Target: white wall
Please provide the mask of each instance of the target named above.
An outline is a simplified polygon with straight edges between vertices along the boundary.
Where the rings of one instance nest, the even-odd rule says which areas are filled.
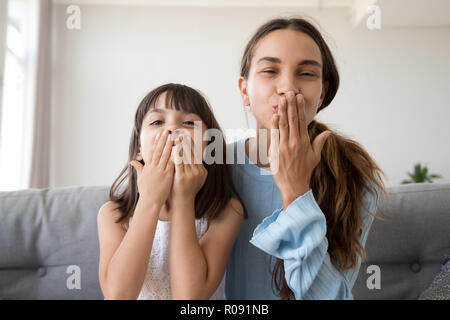
[[[66,5],[55,5],[53,100],[52,186],[85,185],[110,185],[126,162],[134,113],[140,100],[151,89],[166,82],[181,82],[201,90],[208,98],[223,129],[245,128],[245,119],[237,86],[240,60],[246,42],[259,25],[270,18],[280,15],[303,13],[313,17],[319,22],[335,55],[341,76],[341,87],[333,103],[318,116],[318,120],[331,124],[336,129],[360,142],[388,175],[387,185],[395,185],[407,177],[405,171],[411,171],[416,162],[427,163],[432,173],[440,173],[445,177],[440,182],[450,182],[449,148],[447,141],[450,131],[447,121],[450,114],[450,104],[446,98],[450,91],[450,39],[450,28],[386,28],[376,31],[352,27],[348,20],[348,12],[343,9],[309,10],[305,11],[268,8],[182,8],[103,6],[81,6],[81,30],[67,30],[66,25]]]
[[[6,47],[6,32],[7,12],[8,10],[6,1],[0,1],[0,126],[1,124],[2,111],[3,93],[3,86],[4,66]]]

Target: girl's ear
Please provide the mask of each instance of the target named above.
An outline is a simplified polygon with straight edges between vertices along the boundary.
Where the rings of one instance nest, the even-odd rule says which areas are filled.
[[[249,106],[250,104],[250,103],[247,91],[247,84],[248,86],[247,80],[246,80],[241,76],[238,81],[239,91],[240,89],[241,96],[244,106]]]

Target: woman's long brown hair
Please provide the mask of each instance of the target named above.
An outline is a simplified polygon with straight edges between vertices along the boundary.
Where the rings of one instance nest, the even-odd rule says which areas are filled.
[[[193,113],[198,115],[208,129],[216,129],[222,132],[210,108],[208,103],[201,93],[194,89],[181,84],[169,83],[156,88],[147,94],[140,103],[136,111],[134,119],[134,124],[131,135],[128,159],[127,163],[113,183],[109,192],[109,200],[118,206],[116,208],[121,213],[115,223],[122,223],[127,217],[132,215],[134,211],[139,198],[137,183],[137,175],[135,169],[128,164],[131,160],[136,159],[140,144],[140,136],[143,120],[149,110],[155,107],[156,100],[164,93],[166,93],[165,107],[171,108],[189,113]],[[226,163],[222,160],[222,164],[217,161],[211,164],[203,163],[208,172],[206,180],[203,186],[196,195],[195,202],[195,215],[196,219],[203,217],[210,221],[218,217],[220,213],[225,207],[232,196],[241,200],[237,192],[229,175]],[[226,159],[226,146],[224,138],[222,133],[223,158]],[[243,217],[247,219],[247,214],[244,207]],[[213,143],[212,139],[208,144]]]
[[[363,199],[364,188],[375,197],[379,198],[379,192],[386,194],[386,192],[381,175],[386,176],[360,144],[330,129],[326,125],[313,120],[308,127],[310,141],[314,141],[315,137],[324,131],[329,130],[333,133],[327,138],[321,153],[321,161],[314,170],[311,177],[310,185],[315,198],[326,218],[327,226],[328,253],[333,264],[340,270],[350,269],[357,266],[359,254],[361,261],[365,260],[365,250],[360,241],[362,230],[361,206],[373,215],[376,215],[365,206]],[[278,18],[269,21],[260,27],[249,41],[243,55],[241,65],[241,75],[244,79],[248,79],[253,54],[258,41],[268,34],[276,30],[287,29],[298,31],[306,34],[314,40],[320,49],[323,62],[323,82],[328,84],[327,92],[317,112],[319,112],[329,105],[335,96],[339,86],[339,74],[331,51],[319,32],[313,24],[302,18],[292,18],[288,19]],[[281,299],[291,299],[295,298],[285,279],[285,274],[283,260],[277,258],[272,273],[272,290],[275,283],[276,293]]]

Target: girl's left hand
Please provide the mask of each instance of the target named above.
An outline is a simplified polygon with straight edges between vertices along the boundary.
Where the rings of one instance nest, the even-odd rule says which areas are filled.
[[[189,138],[181,136],[176,141],[172,151],[173,161],[175,164],[175,173],[172,192],[172,201],[194,201],[197,194],[204,184],[208,173],[202,162],[197,165],[194,161],[194,144],[191,138],[189,144],[187,140]]]
[[[326,131],[317,136],[312,145],[311,144],[307,126],[305,101],[302,94],[295,95],[293,91],[288,91],[285,96],[281,97],[278,107],[278,113],[274,113],[272,120],[272,129],[280,130],[271,130],[271,145],[269,151],[269,158],[274,179],[281,193],[284,210],[297,198],[305,193],[310,189],[310,179],[313,171],[320,161],[322,148],[331,131]]]

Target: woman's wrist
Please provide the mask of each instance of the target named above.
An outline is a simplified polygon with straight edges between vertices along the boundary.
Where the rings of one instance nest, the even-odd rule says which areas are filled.
[[[286,210],[288,206],[298,198],[306,193],[310,190],[310,186],[304,185],[298,187],[293,190],[281,191],[281,194],[283,206],[284,210]]]

